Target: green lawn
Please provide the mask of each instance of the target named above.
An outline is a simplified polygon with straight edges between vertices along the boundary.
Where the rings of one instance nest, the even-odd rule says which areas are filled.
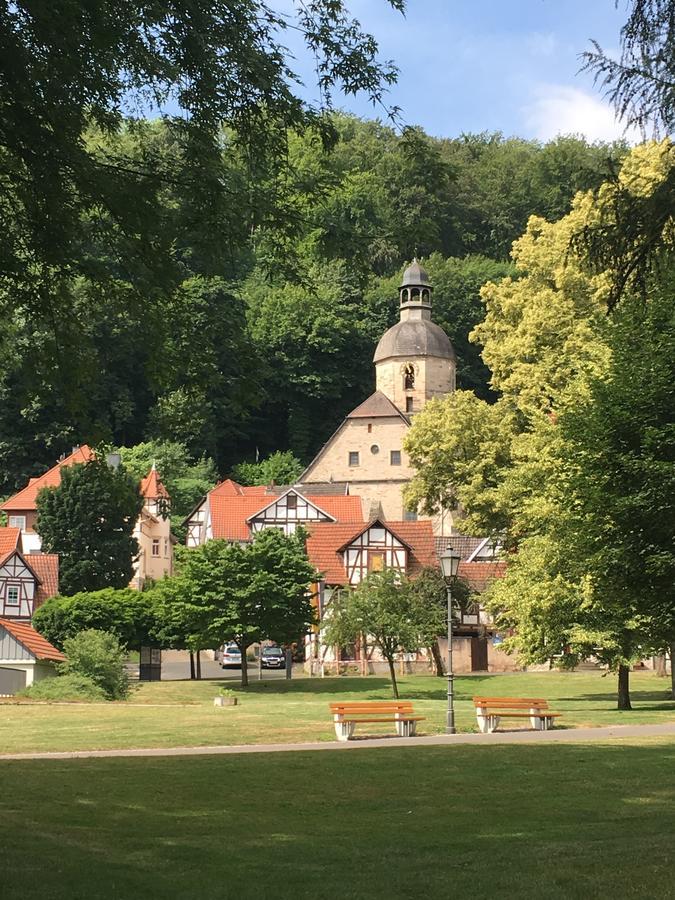
[[[626,741],[607,744],[424,747],[202,757],[0,762],[0,894],[4,900],[52,900],[240,898],[315,898],[580,898],[673,897],[675,809],[675,743]]]
[[[212,698],[223,682],[163,682],[142,684],[128,702],[107,704],[41,705],[0,704],[0,747],[2,752],[143,747],[202,746],[223,744],[328,740],[335,739],[328,713],[328,702],[334,698],[370,699],[391,697],[389,684],[384,678],[344,678],[273,680],[253,683],[247,690],[235,689],[241,705],[231,708],[213,708]],[[513,696],[542,696],[548,698],[553,708],[565,714],[559,721],[563,727],[656,722],[675,722],[675,702],[666,698],[670,680],[657,678],[653,673],[637,673],[632,676],[634,711],[626,713],[615,710],[615,679],[594,672],[574,674],[542,673],[459,677],[456,682],[458,728],[465,731],[475,730],[475,719],[471,697],[477,693]],[[415,706],[427,719],[419,729],[424,733],[439,733],[445,726],[445,680],[421,676],[401,679],[401,695],[415,700]]]

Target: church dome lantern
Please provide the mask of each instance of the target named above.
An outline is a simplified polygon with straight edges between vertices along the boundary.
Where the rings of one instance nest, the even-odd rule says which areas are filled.
[[[415,257],[410,265],[405,269],[399,290],[400,308],[413,306],[431,308],[431,296],[433,289],[428,274],[419,261]]]

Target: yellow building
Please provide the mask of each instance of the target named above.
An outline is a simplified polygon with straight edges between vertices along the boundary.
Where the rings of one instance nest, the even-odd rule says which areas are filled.
[[[399,291],[400,321],[383,335],[374,354],[376,391],[348,415],[300,477],[300,483],[310,486],[317,483],[345,482],[350,493],[363,497],[365,519],[370,520],[379,517],[389,520],[415,520],[418,514],[406,510],[401,491],[414,475],[403,447],[403,441],[413,418],[430,399],[444,396],[455,390],[456,358],[451,342],[443,330],[431,320],[433,289],[426,272],[416,258],[405,271]],[[439,535],[451,533],[452,516],[447,512],[434,518],[434,531]]]

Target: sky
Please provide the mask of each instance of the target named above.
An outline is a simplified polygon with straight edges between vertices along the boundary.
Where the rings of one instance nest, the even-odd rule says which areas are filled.
[[[403,124],[422,126],[429,134],[452,137],[466,132],[499,131],[505,135],[548,140],[559,134],[582,134],[590,140],[639,139],[637,134],[625,131],[588,73],[580,73],[579,55],[594,39],[613,56],[618,54],[620,28],[627,17],[626,0],[598,0],[408,0],[405,17],[391,8],[385,0],[347,0],[351,12],[379,42],[381,58],[394,60],[400,71],[398,82],[389,92],[388,103],[400,107]],[[315,100],[312,58],[290,31],[284,39],[296,56],[295,69],[306,84],[305,98]],[[365,97],[335,97],[335,105],[365,117],[384,117],[383,109],[374,109]],[[273,6],[289,9],[291,0],[278,0]]]

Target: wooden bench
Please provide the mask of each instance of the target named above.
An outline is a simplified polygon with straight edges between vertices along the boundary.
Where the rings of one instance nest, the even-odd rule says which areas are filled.
[[[426,717],[415,716],[412,701],[362,701],[360,702],[335,702],[329,704],[335,727],[336,735],[339,741],[348,741],[353,735],[356,724],[364,723],[395,722],[397,734],[403,737],[415,736],[417,722],[422,720]]]
[[[548,730],[554,723],[554,719],[560,717],[561,713],[551,712],[546,700],[538,698],[480,697],[473,697],[478,725],[481,732],[486,733],[492,733],[497,729],[502,718],[529,718],[532,728],[536,730]]]

